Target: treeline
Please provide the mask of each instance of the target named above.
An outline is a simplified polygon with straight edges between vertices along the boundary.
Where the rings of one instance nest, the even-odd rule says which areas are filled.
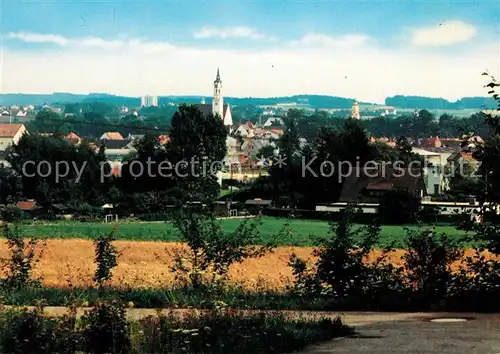
[[[496,106],[493,98],[487,97],[465,97],[453,102],[447,100],[442,98],[436,98],[417,96],[409,96],[398,95],[386,98],[385,105],[392,106],[399,108],[420,109],[432,109],[430,110],[439,109],[475,109],[479,110],[489,108],[493,108]]]
[[[72,204],[76,209],[88,209],[88,206],[100,206],[106,203],[113,203],[124,215],[152,213],[164,211],[168,205],[182,204],[188,201],[202,201],[215,199],[219,194],[219,186],[214,174],[223,167],[215,161],[223,161],[226,154],[226,141],[227,132],[221,120],[211,115],[203,115],[195,106],[181,106],[173,116],[171,126],[167,131],[170,137],[170,143],[164,146],[155,135],[147,135],[135,144],[136,152],[126,157],[119,176],[115,176],[110,172],[111,166],[106,161],[104,145],[96,152],[85,142],[77,147],[58,136],[45,136],[34,134],[23,136],[18,144],[8,149],[6,158],[12,166],[12,170],[4,169],[0,179],[0,204],[11,204],[24,199],[35,199],[41,206],[56,203]],[[200,163],[203,158],[204,165]]]
[[[468,118],[458,118],[448,114],[444,114],[438,117],[435,116],[426,110],[421,110],[415,114],[401,115],[395,118],[387,117],[381,117],[372,119],[360,120],[360,124],[367,132],[368,136],[393,138],[396,139],[402,136],[415,139],[422,138],[427,138],[431,136],[448,137],[460,137],[464,134],[472,132],[483,137],[487,135],[489,128],[485,121],[486,114],[480,113],[473,114]],[[345,118],[335,117],[323,111],[318,111],[310,113],[303,110],[291,109],[287,113],[286,118],[297,120],[299,135],[309,140],[316,138],[322,127],[333,129],[341,129],[346,120]]]

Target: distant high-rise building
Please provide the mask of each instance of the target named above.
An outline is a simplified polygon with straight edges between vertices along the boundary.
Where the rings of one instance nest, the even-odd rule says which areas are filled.
[[[360,119],[360,111],[358,102],[355,100],[352,106],[351,111],[351,118],[356,119]]]
[[[156,96],[150,96],[146,95],[146,96],[141,97],[141,107],[152,107],[150,106],[158,107],[158,97]]]

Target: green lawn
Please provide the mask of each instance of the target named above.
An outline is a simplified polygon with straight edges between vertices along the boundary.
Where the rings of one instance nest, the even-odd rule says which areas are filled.
[[[91,238],[100,234],[112,231],[114,224],[96,223],[62,222],[49,224],[24,224],[21,228],[22,236],[35,236],[51,238]],[[119,224],[117,239],[122,240],[149,241],[179,241],[178,231],[169,223],[161,222],[124,222]],[[313,245],[312,236],[326,236],[329,231],[328,222],[312,220],[293,220],[291,226],[294,235],[287,239],[281,239],[279,245],[307,246]],[[259,230],[263,238],[269,240],[281,230],[287,220],[263,216]],[[406,233],[403,226],[383,226],[380,238],[380,245],[386,245],[393,241],[402,241]],[[241,219],[226,219],[219,221],[226,232],[233,232],[242,221]],[[436,230],[447,234],[451,237],[458,237],[464,234],[451,226],[437,226]],[[413,226],[409,228],[417,228]]]

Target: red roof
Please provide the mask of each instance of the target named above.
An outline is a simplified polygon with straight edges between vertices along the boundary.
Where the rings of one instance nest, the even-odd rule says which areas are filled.
[[[0,137],[8,137],[12,138],[16,135],[23,125],[24,124],[0,124]]]
[[[106,132],[105,135],[106,135],[112,140],[124,140],[123,136],[118,132]]]
[[[469,160],[473,160],[474,159],[472,153],[470,152],[464,152],[462,151],[459,153],[461,158]]]
[[[69,139],[69,140],[73,139],[77,139],[79,140],[80,138],[76,133],[72,132],[68,134],[65,138],[65,139]]]
[[[383,182],[379,183],[369,183],[366,188],[366,189],[371,190],[388,190],[392,189],[393,185],[393,183],[389,182]]]
[[[437,137],[431,137],[427,140],[426,144],[431,146],[434,147],[441,147],[442,145],[440,139]]]
[[[161,144],[166,144],[170,142],[170,139],[168,135],[160,135],[158,138]]]
[[[31,210],[35,208],[36,206],[36,201],[21,201],[17,203],[17,207],[21,209],[22,210]]]

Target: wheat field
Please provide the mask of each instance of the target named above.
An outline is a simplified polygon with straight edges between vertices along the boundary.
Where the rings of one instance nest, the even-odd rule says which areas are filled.
[[[170,286],[174,284],[174,274],[169,270],[173,260],[172,250],[183,245],[178,243],[135,241],[114,241],[119,251],[118,265],[113,272],[112,285],[120,287],[130,287],[137,288]],[[40,277],[44,285],[64,288],[70,286],[87,286],[91,284],[93,273],[95,269],[93,244],[90,240],[74,239],[56,240],[47,240],[45,244],[38,247],[42,254],[34,270],[34,277]],[[291,254],[296,253],[299,257],[313,261],[311,254],[313,248],[307,247],[287,247],[283,246],[260,258],[247,260],[240,264],[233,265],[230,269],[230,281],[243,286],[248,289],[283,289],[292,279],[291,269],[287,264]],[[400,264],[400,258],[404,251],[399,249],[390,255],[393,264]],[[0,258],[8,257],[8,251],[6,243],[0,243]],[[373,252],[369,257],[374,260],[381,252]],[[467,250],[464,255],[473,255],[473,250]]]

